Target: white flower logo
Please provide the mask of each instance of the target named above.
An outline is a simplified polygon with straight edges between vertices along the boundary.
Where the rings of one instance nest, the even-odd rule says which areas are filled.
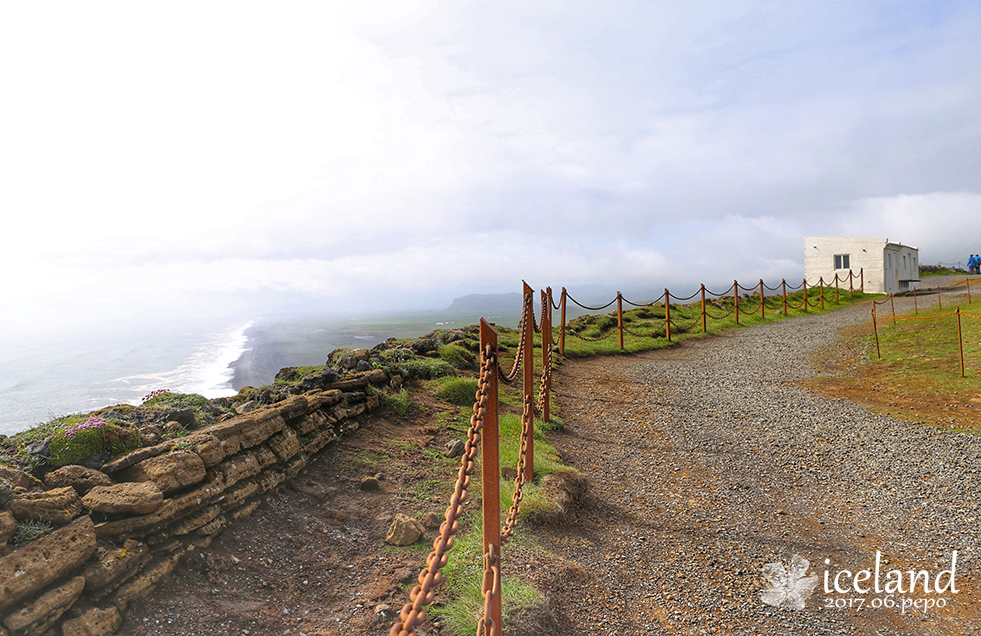
[[[795,554],[791,560],[789,571],[781,562],[765,564],[762,569],[764,577],[771,586],[761,592],[761,600],[765,603],[774,607],[787,606],[797,609],[804,609],[806,600],[813,592],[818,583],[818,578],[816,574],[805,578],[809,567],[809,562],[799,555]]]

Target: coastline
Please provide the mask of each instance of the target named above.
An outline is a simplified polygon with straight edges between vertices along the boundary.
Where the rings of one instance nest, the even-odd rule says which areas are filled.
[[[260,386],[272,383],[277,372],[285,367],[324,365],[329,354],[337,348],[371,348],[390,338],[418,337],[439,329],[454,329],[478,323],[481,315],[468,313],[454,314],[445,310],[355,319],[304,318],[286,316],[267,320],[257,320],[245,331],[248,341],[242,354],[230,366],[232,373],[231,387],[235,392],[246,386]],[[516,325],[520,317],[519,311],[489,313],[484,317],[503,325]]]

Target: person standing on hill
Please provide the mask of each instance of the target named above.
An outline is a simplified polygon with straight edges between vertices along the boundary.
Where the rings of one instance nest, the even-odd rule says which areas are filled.
[[[978,260],[979,260],[978,255],[972,254],[969,258],[967,262],[969,274],[974,275],[978,274],[979,265]]]

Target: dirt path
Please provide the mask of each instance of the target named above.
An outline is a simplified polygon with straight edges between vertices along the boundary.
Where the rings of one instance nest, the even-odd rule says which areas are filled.
[[[592,499],[572,520],[572,528],[544,530],[544,545],[559,555],[586,568],[577,585],[556,586],[557,605],[582,634],[972,634],[981,630],[976,493],[981,442],[974,437],[915,426],[872,414],[851,402],[816,396],[794,384],[814,374],[805,361],[808,352],[833,340],[839,327],[867,318],[868,307],[863,306],[817,317],[806,317],[735,332],[668,351],[565,363],[558,374],[556,387],[567,427],[555,440],[565,459],[591,479]],[[882,582],[891,569],[927,570],[931,579],[951,565],[951,550],[957,550],[956,594],[888,594],[824,591],[824,572],[856,571],[875,568],[876,552],[881,551]],[[808,560],[819,581],[803,610],[765,605],[761,600],[764,564],[778,562],[788,565],[795,554]],[[872,606],[877,603],[902,605],[902,598],[944,599],[946,607],[928,611]]]

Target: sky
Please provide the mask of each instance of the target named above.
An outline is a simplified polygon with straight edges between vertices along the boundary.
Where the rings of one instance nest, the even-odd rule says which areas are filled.
[[[443,308],[459,295],[519,291],[522,279],[537,288],[661,290],[668,285],[686,295],[701,282],[724,287],[734,279],[801,279],[804,236],[875,236],[920,247],[920,263],[963,262],[981,246],[981,3],[965,2],[848,1],[802,2],[744,1],[361,1],[353,2],[0,2],[0,207],[4,221],[0,305],[6,330],[51,328],[162,315],[194,316],[298,311],[326,313]]]

